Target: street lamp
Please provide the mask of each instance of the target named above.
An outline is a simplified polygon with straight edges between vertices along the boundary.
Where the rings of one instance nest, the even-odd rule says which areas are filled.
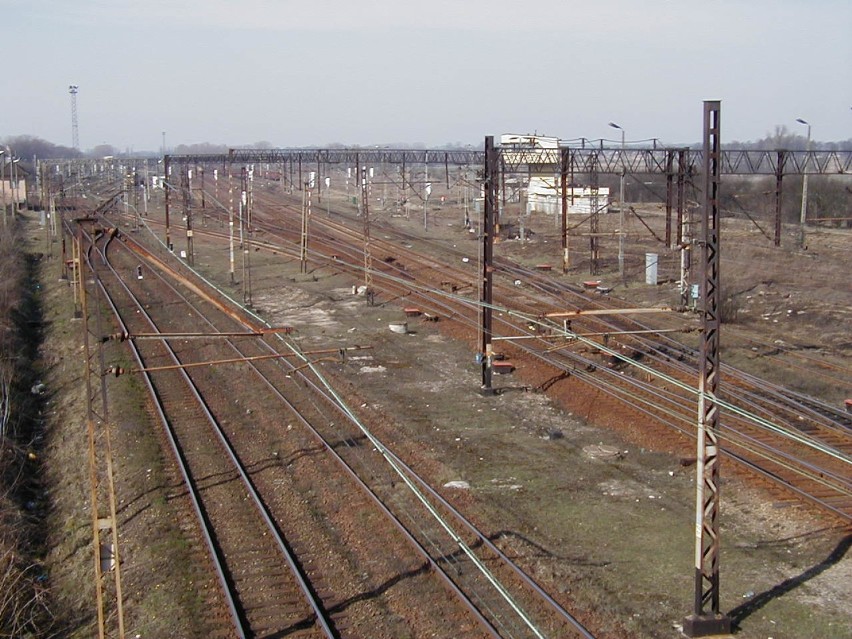
[[[803,167],[803,176],[802,197],[800,221],[800,228],[798,240],[798,246],[803,249],[805,245],[805,229],[807,210],[808,178],[807,169],[809,162],[809,155],[811,140],[811,124],[802,118],[797,118],[796,122],[801,124],[807,126],[806,158]]]
[[[620,202],[619,209],[619,247],[618,260],[620,276],[623,282],[625,277],[624,266],[624,193],[626,169],[624,154],[625,150],[625,130],[619,125],[613,122],[609,122],[608,125],[621,131],[621,159],[622,169],[620,177],[620,193],[619,198]]]

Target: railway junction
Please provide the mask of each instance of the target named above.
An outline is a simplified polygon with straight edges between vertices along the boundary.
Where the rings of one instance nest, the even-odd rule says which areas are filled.
[[[703,154],[676,150],[576,149],[574,153],[496,147],[487,139],[483,152],[287,151],[165,157],[159,169],[146,163],[59,167],[43,177],[47,189],[62,181],[63,201],[32,235],[56,276],[45,294],[51,299],[53,337],[65,345],[54,369],[84,371],[57,400],[56,419],[83,418],[88,437],[59,433],[47,449],[90,462],[66,480],[89,493],[90,523],[76,529],[65,571],[96,567],[83,589],[97,612],[90,625],[104,636],[271,637],[675,637],[679,636],[824,637],[849,634],[850,421],[839,400],[849,387],[841,325],[823,335],[816,355],[769,338],[780,318],[801,336],[841,318],[848,293],[819,305],[821,270],[848,251],[849,231],[809,229],[810,251],[787,247],[801,232],[773,220],[770,234],[756,220],[722,216],[713,196],[723,173],[743,165],[713,147],[712,105]],[[750,320],[722,319],[718,248],[738,261],[782,258],[813,274],[812,288],[791,302],[785,277],[757,279],[740,311]],[[660,177],[661,202],[646,207],[592,201],[586,217],[569,213],[568,183],[596,183],[599,173],[640,175]],[[555,210],[537,210],[512,190],[513,179],[539,172],[562,182]],[[764,164],[749,157],[747,170],[783,179],[785,166],[842,173],[845,156]],[[825,400],[784,384],[784,368],[825,379]],[[770,375],[749,367],[758,359],[776,363]],[[650,254],[657,280],[646,284]],[[763,321],[766,336],[745,327]],[[684,265],[686,248],[701,256]]]

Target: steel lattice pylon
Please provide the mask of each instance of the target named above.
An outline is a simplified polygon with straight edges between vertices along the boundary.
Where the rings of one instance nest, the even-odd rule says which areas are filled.
[[[701,259],[702,277],[700,288],[703,327],[699,366],[699,396],[698,407],[695,575],[695,594],[693,614],[684,620],[684,632],[689,638],[729,634],[731,622],[729,617],[720,613],[719,564],[720,545],[719,534],[719,444],[718,440],[719,408],[717,397],[720,367],[719,347],[720,311],[719,267],[719,190],[721,173],[720,152],[720,101],[704,101],[704,202],[701,230]]]
[[[71,96],[71,107],[72,129],[72,148],[79,151],[79,134],[78,123],[77,102],[76,98],[79,88],[77,85],[69,85],[69,92]]]

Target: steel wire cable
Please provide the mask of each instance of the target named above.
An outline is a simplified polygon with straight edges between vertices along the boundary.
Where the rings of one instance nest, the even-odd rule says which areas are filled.
[[[385,447],[359,419],[325,378],[315,364],[308,359],[283,336],[276,334],[277,338],[302,361],[303,366],[310,369],[330,395],[342,406],[352,422],[373,445],[422,505],[438,523],[492,586],[515,612],[535,636],[543,639],[544,636],[528,614],[519,605],[504,586],[490,571],[461,537],[441,515],[389,454]],[[242,306],[189,265],[185,265],[203,281],[238,306]],[[270,327],[267,321],[249,309],[242,309],[265,326]],[[155,240],[165,247],[161,240],[154,234]]]
[[[801,443],[809,443],[820,449],[822,444],[810,438],[802,438],[797,434],[777,426],[759,417],[728,403],[724,400],[717,398],[717,402],[731,411],[770,430],[775,430],[780,434],[784,434]],[[374,276],[380,277],[408,287],[419,288],[427,295],[435,295],[458,301],[462,301],[467,304],[475,304],[467,298],[427,287],[417,286],[412,282],[383,273],[375,272]],[[655,375],[664,379],[669,383],[673,383],[694,394],[698,391],[670,377],[653,370],[637,362],[631,362],[621,354],[586,340],[587,345],[592,345],[619,359],[639,368],[647,373]],[[491,309],[523,318],[527,321],[541,324],[554,331],[562,330],[552,324],[546,324],[533,317],[524,315],[496,305],[492,305]],[[363,271],[364,267],[360,265],[350,265],[353,269]],[[824,447],[823,452],[830,455],[834,454]],[[844,461],[849,461],[848,456]]]
[[[399,283],[411,286],[411,282],[397,282]],[[434,292],[438,294],[442,296],[443,292],[434,291],[433,289],[433,293]],[[465,298],[461,298],[464,299],[465,299],[466,303],[470,301]],[[739,412],[735,410],[734,412]],[[691,391],[694,392],[696,391]]]

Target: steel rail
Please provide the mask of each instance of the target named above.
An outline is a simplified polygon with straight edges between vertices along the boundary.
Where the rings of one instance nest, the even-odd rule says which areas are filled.
[[[436,568],[438,572],[458,597],[464,602],[492,636],[500,638],[500,634],[490,621],[483,615],[471,600],[469,596],[456,585],[445,570],[437,563],[420,543],[385,505],[381,503],[380,499],[359,477],[358,482],[368,493],[373,500],[380,504],[383,512],[391,517],[396,526],[402,530],[407,539],[413,542],[427,560],[432,568]],[[304,417],[256,367],[251,360],[245,361],[257,374],[263,383],[281,400],[289,407],[300,422],[307,423]],[[323,446],[333,453],[333,457],[345,465],[348,472],[357,478],[357,474],[340,456],[312,425],[308,424],[308,428],[322,439]],[[200,317],[209,322],[205,315],[198,309],[193,306]],[[299,352],[285,354],[289,356],[296,355],[303,358],[303,353]],[[235,351],[240,352],[236,345],[226,340]],[[173,288],[169,282],[161,278],[164,284]],[[128,238],[122,238],[126,240],[122,245],[131,250],[126,244]],[[299,367],[290,369],[297,372]],[[280,359],[281,354],[277,354],[276,359]],[[247,328],[252,326],[246,323]],[[292,366],[288,361],[287,365]]]
[[[314,384],[312,384],[316,391],[318,392],[340,410],[343,410],[345,414],[349,415],[350,420],[354,419],[353,425],[360,429],[376,448],[389,457],[392,453],[385,447],[383,443],[379,440],[362,424],[361,424],[350,410],[346,408],[341,408],[345,405],[339,397],[335,399],[330,399],[329,393],[335,393],[329,385],[324,393]],[[417,497],[425,507],[445,530],[466,555],[472,559],[474,563],[478,565],[481,571],[484,565],[472,551],[467,543],[462,540],[461,537],[443,522],[441,516],[435,511],[433,506],[423,499],[421,495]],[[256,369],[251,360],[246,360],[251,367],[256,370],[262,381],[277,395],[290,406],[290,401],[283,397],[277,389]],[[508,596],[508,591],[506,591],[502,585],[491,576],[487,568],[485,569],[489,574],[485,576],[497,590],[502,593],[504,598]],[[578,623],[569,613],[560,608],[556,611],[567,621],[573,624]],[[304,359],[304,354],[300,351],[293,352],[303,359],[307,367],[311,368],[315,375],[320,373],[310,361]],[[535,624],[526,618],[527,627],[531,630],[538,636],[543,636],[535,629]],[[398,476],[410,486],[412,485],[405,474],[396,469]],[[134,241],[124,235],[122,245],[126,245],[131,243],[136,244]],[[517,613],[521,609],[511,600],[507,602],[514,608]],[[436,564],[440,571],[450,582],[452,581],[443,569]],[[292,366],[291,362],[275,361],[280,365]],[[331,446],[325,439],[322,444],[327,447]],[[231,346],[238,352],[240,352],[236,345],[231,343]],[[509,566],[515,571],[521,570],[516,566]],[[267,344],[261,343],[264,348],[272,348]],[[472,526],[469,521],[462,522],[467,526]],[[547,603],[554,605],[550,602],[556,603],[551,598],[548,602],[546,598]],[[482,619],[492,628],[491,624],[483,617]],[[301,371],[297,372],[305,379],[307,379]],[[256,318],[265,324],[265,320],[259,317]],[[481,532],[476,535],[480,538],[484,537]],[[415,488],[412,492],[417,496],[417,491]],[[523,613],[520,618],[525,619],[525,613]],[[202,312],[198,311],[200,316],[204,316]],[[581,632],[589,632],[583,628]],[[400,521],[397,525],[404,526]],[[419,476],[418,481],[424,481]],[[316,431],[311,425],[311,430]],[[338,457],[337,453],[335,451],[335,457]],[[375,495],[373,499],[379,499]],[[393,467],[393,463],[390,463],[391,467]],[[371,490],[367,486],[366,490]],[[132,247],[127,246],[128,250]],[[291,369],[292,372],[297,369]],[[280,356],[276,359],[280,360]],[[479,615],[478,610],[476,615]],[[276,335],[280,338],[282,336]],[[316,434],[321,437],[319,433]],[[251,325],[246,325],[250,327]]]
[[[268,510],[249,477],[245,468],[238,458],[233,448],[204,400],[195,384],[184,370],[179,370],[191,393],[213,428],[219,441],[236,470],[253,503],[292,572],[309,605],[313,609],[317,622],[324,633],[330,639],[336,639],[337,635],[329,625],[329,616],[308,582],[306,576],[296,560],[273,520]],[[120,285],[135,303],[139,312],[156,331],[156,324],[144,307],[129,289],[118,274],[109,263],[107,252],[114,236],[110,235],[102,252],[103,258]],[[181,363],[177,355],[168,343],[163,343],[176,365]],[[236,605],[231,594],[229,596],[231,608]],[[240,632],[245,632],[240,620]],[[152,396],[156,404],[156,394]]]
[[[768,460],[774,460],[773,453],[778,453],[794,462],[796,460],[792,456],[766,444],[746,435],[740,435],[735,431],[726,431],[725,438],[733,444],[734,443]],[[833,476],[830,472],[824,470],[811,464],[806,463],[804,468],[797,472],[814,480],[825,485],[829,485],[819,476]],[[827,508],[836,514],[841,512],[823,500],[815,497],[817,503]],[[741,441],[737,442],[737,437],[748,440],[751,440],[756,443],[750,447]],[[692,416],[685,416],[681,413],[680,418],[689,424]],[[779,483],[785,484],[785,486],[790,485],[790,481],[779,478]],[[776,459],[775,461],[790,469],[791,467],[789,463],[781,462]],[[659,390],[646,389],[649,392],[659,396]],[[726,451],[733,457],[741,457],[733,451]],[[842,481],[839,476],[834,475],[835,481]],[[660,408],[655,406],[651,402],[647,402],[657,410]],[[405,282],[401,283],[411,286],[411,282]],[[802,494],[805,492],[798,489],[798,493]],[[805,470],[808,466],[813,472]],[[754,445],[760,446],[755,450]],[[756,466],[752,461],[751,466]],[[622,394],[622,400],[625,400]],[[619,355],[615,353],[612,355]]]
[[[527,276],[533,275],[529,269],[524,269],[511,265],[508,270],[513,271],[518,274],[523,274]],[[655,349],[655,343],[648,340],[639,341],[646,349],[644,352]],[[755,407],[759,406],[747,395],[740,395],[742,401]],[[730,367],[726,367],[726,371],[729,376],[733,375],[736,379],[739,373],[739,371]],[[610,322],[607,324],[613,327],[613,331],[617,332],[618,328],[618,324]],[[776,408],[780,409],[791,410],[783,406],[783,404],[776,404]],[[728,388],[728,392],[732,392],[737,393],[736,386]],[[635,320],[630,320],[634,323],[644,327],[647,326]],[[800,430],[800,429],[791,425],[788,431]],[[682,365],[681,367],[685,372],[689,372],[691,370]],[[768,414],[777,416],[777,411]],[[736,408],[733,412],[739,412],[741,409]],[[662,362],[662,359],[668,359],[664,357],[664,358],[657,360]],[[643,329],[650,331],[650,328]],[[824,417],[822,414],[820,417]]]
[[[246,639],[246,633],[235,602],[233,594],[228,582],[220,553],[210,534],[211,525],[200,502],[199,492],[189,472],[185,458],[172,430],[160,402],[156,401],[156,394],[151,376],[147,373],[143,373],[143,380],[151,398],[153,406],[173,453],[182,478],[199,524],[200,531],[206,546],[233,624],[239,639]],[[128,330],[112,298],[99,277],[96,281],[104,299],[112,312],[122,330]],[[133,357],[141,367],[143,363],[142,356],[135,344],[129,344]],[[95,246],[90,236],[90,248]],[[89,263],[90,271],[93,266]]]
[[[814,441],[813,438],[807,437],[802,438],[792,430],[784,431],[784,435],[787,436],[792,437],[807,445],[814,445]],[[755,420],[755,416],[750,414],[743,414],[744,412],[740,408],[730,404],[726,407],[734,412],[738,413],[742,416],[753,421]],[[832,449],[827,449],[818,442],[815,444],[828,454],[837,456],[837,452]],[[762,422],[762,425],[771,429],[776,429],[775,425],[759,419],[757,421]],[[617,353],[612,353],[612,355],[625,359],[624,357]],[[826,472],[822,469],[817,469],[816,472]],[[655,370],[654,375],[660,375]],[[412,284],[408,283],[409,287]]]
[[[329,393],[327,389],[323,394],[321,389],[314,384],[312,382],[311,384],[315,389],[318,392],[327,399],[340,410],[343,410],[337,402],[329,399]],[[561,615],[570,623],[577,623],[576,620],[571,617],[569,613],[560,608],[556,611]],[[131,243],[136,244],[135,241],[131,240],[125,236],[123,236],[124,244],[127,244]],[[261,377],[265,384],[270,385],[270,382],[264,378],[262,374],[258,370],[258,373]],[[391,451],[387,450],[381,442],[377,440],[378,445],[383,449],[388,451],[387,452],[392,455]],[[309,361],[305,360],[307,365],[314,369],[313,371],[315,374],[319,372],[313,367]],[[289,362],[275,362],[280,365],[293,366]],[[467,520],[463,521],[464,525],[469,527],[473,525]],[[514,571],[518,572],[520,569],[516,566],[510,566]],[[269,387],[274,393],[279,394],[276,389],[272,386]],[[271,347],[265,343],[261,343],[263,347],[271,349]],[[256,317],[264,324],[268,324],[262,318]],[[481,532],[477,532],[477,537],[484,537]],[[356,426],[363,429],[363,425],[358,424],[360,423],[355,423]],[[300,352],[299,351],[299,355],[304,358],[304,353]],[[303,378],[307,379],[300,371],[299,373]],[[232,344],[232,347],[238,350],[236,345]],[[423,483],[422,478],[416,478]],[[547,603],[553,604],[552,599]],[[257,368],[251,364],[253,368]],[[583,630],[585,632],[589,632],[584,629]],[[400,475],[404,480],[406,479]],[[286,399],[283,401],[287,401]],[[250,326],[252,325],[247,325]],[[461,515],[456,515],[459,516]]]
[[[409,282],[407,283],[406,283],[410,288],[411,284],[410,282]],[[422,243],[423,239],[422,238],[418,238],[420,242],[421,241]],[[683,349],[683,347],[679,345],[678,347],[681,349]],[[656,375],[657,373],[655,372],[654,374]],[[352,233],[351,230],[350,233]],[[385,279],[387,279],[386,277]],[[354,233],[353,234],[354,236]]]

